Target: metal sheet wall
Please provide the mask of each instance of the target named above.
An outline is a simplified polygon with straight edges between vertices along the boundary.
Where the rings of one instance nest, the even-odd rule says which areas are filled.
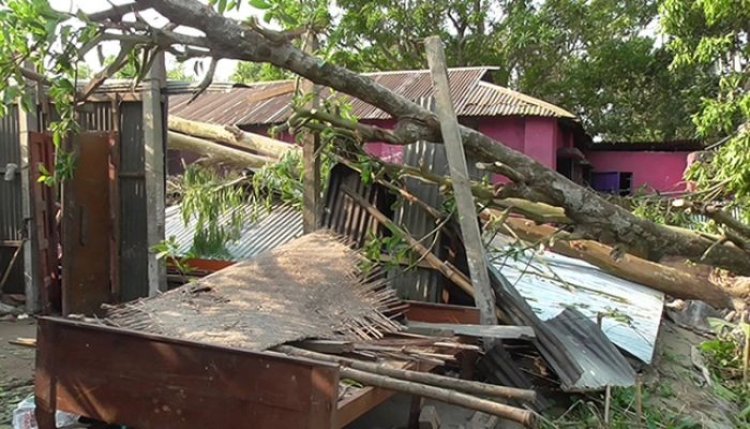
[[[120,274],[121,300],[127,301],[148,295],[148,255],[145,178],[142,103],[123,103],[120,107],[120,159],[119,188],[121,208],[120,213]]]
[[[8,163],[16,164],[20,168],[20,137],[18,108],[14,105],[8,107],[8,113],[0,119],[0,240],[21,240],[23,236],[23,218],[21,194],[21,182],[20,171],[17,169],[10,182],[3,179]],[[23,259],[22,254],[17,260],[9,278],[2,292],[11,293],[20,293],[24,292]],[[4,272],[16,249],[12,247],[0,247],[0,277]]]

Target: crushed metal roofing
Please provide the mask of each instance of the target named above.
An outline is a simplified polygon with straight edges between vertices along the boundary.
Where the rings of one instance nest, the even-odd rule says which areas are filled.
[[[291,112],[290,108],[296,85],[293,80],[252,84],[247,86],[228,88],[210,88],[191,103],[189,94],[170,96],[169,113],[186,119],[225,125],[248,126],[277,124],[287,120]],[[449,68],[450,93],[458,116],[537,116],[575,119],[575,115],[555,105],[492,83],[489,74],[497,68],[488,67]],[[432,81],[428,70],[367,73],[363,74],[383,86],[413,101],[434,96]],[[389,115],[381,110],[362,101],[342,94],[342,98],[352,105],[354,115],[362,120],[389,119]],[[324,89],[321,95],[325,98],[331,94],[330,89]]]
[[[598,391],[608,386],[632,386],[635,382],[635,372],[624,357],[595,323],[574,308],[567,308],[552,319],[543,322],[536,312],[508,279],[491,263],[489,267],[491,283],[497,295],[497,305],[515,325],[523,325],[532,327],[536,335],[533,343],[545,360],[560,378],[562,390],[572,392]],[[495,359],[485,364],[485,368],[496,378],[513,382],[508,376],[514,371],[512,360]]]
[[[231,260],[237,261],[245,260],[289,242],[303,234],[302,212],[293,207],[281,203],[271,206],[270,211],[263,208],[257,208],[249,204],[236,209],[245,211],[245,220],[239,239],[227,245],[227,250]],[[177,253],[183,256],[188,254],[192,246],[195,229],[195,222],[194,218],[187,226],[183,221],[180,205],[165,208],[165,238],[174,237],[178,245]],[[230,214],[226,214],[224,220],[230,219]]]
[[[492,241],[493,253],[492,263],[518,291],[542,320],[552,320],[569,308],[574,308],[596,324],[598,317],[602,317],[602,330],[613,343],[645,363],[651,362],[659,329],[664,301],[664,294],[641,285],[613,276],[586,262],[547,251],[537,252],[526,250],[519,254],[511,248],[509,243],[503,236],[498,236]],[[516,257],[509,256],[515,252]]]

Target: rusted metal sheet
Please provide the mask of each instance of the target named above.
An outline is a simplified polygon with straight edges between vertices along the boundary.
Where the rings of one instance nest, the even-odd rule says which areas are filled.
[[[120,301],[128,301],[142,297],[148,296],[148,257],[149,247],[147,239],[146,196],[144,161],[145,154],[143,138],[143,116],[141,103],[122,103],[119,107],[119,117],[120,149],[118,190],[120,197],[119,209],[120,259],[119,263]]]
[[[294,86],[293,81],[281,81],[238,87],[228,90],[223,86],[220,91],[207,91],[191,103],[189,94],[170,96],[170,114],[187,119],[243,127],[284,122],[290,116]],[[488,67],[450,68],[449,73],[451,95],[458,116],[542,116],[574,119],[575,115],[547,102],[489,83],[489,74],[497,68]],[[432,84],[428,70],[367,73],[363,75],[410,100],[433,96]],[[381,110],[358,99],[344,95],[342,99],[351,104],[354,115],[363,120],[386,119],[391,117]],[[332,91],[326,89],[320,95],[324,98],[330,96]]]
[[[335,421],[339,377],[336,366],[307,360],[214,346],[55,318],[41,318],[38,325],[36,382],[37,414],[40,429],[54,429],[54,411],[58,409],[110,423],[146,429],[179,428],[183,429],[226,428],[331,428]]]
[[[102,132],[77,134],[73,140],[71,148],[76,158],[76,165],[73,177],[63,184],[63,200],[62,241],[63,245],[62,292],[63,314],[79,313],[91,314],[99,310],[101,304],[111,300],[110,275],[110,238],[112,226],[111,222],[109,193],[110,189],[109,179],[110,135]]]
[[[329,182],[324,209],[324,218],[323,225],[349,240],[352,245],[358,248],[362,247],[372,237],[387,233],[365,209],[361,207],[346,194],[345,189],[361,196],[388,216],[392,214],[391,207],[395,199],[385,188],[377,184],[367,185],[362,183],[359,173],[343,165],[339,164],[332,169]]]
[[[40,292],[42,312],[46,314],[61,310],[61,296],[60,281],[58,269],[59,263],[59,244],[55,188],[42,183],[40,179],[43,167],[50,174],[54,174],[54,148],[51,136],[47,134],[37,133],[31,133],[29,140],[29,157],[30,179],[33,204],[39,266],[37,271],[42,288]]]
[[[6,115],[0,117],[0,241],[5,240],[20,241],[24,236],[25,227],[23,218],[22,203],[20,147],[20,139],[18,107],[14,105],[9,105]],[[15,293],[24,293],[24,262],[22,257],[16,259],[2,292]],[[17,246],[0,246],[0,271],[8,267],[16,251]],[[17,165],[10,181],[3,180],[9,163]]]

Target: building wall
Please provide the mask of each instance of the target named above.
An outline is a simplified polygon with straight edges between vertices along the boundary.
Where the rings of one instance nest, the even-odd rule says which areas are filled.
[[[589,151],[584,154],[592,166],[593,171],[598,173],[615,172],[632,172],[632,190],[635,191],[643,187],[659,192],[680,192],[686,189],[683,178],[687,163],[688,152],[681,151],[671,152],[641,151]]]
[[[557,147],[563,145],[564,136],[560,130],[556,119],[552,118],[525,117],[494,117],[490,118],[480,118],[473,124],[467,124],[490,137],[499,141],[511,148],[527,155],[551,168],[556,168],[556,153]],[[369,143],[366,148],[367,152],[390,162],[399,163],[403,161],[403,148],[398,146],[390,145],[383,143]],[[395,121],[391,120],[369,121],[365,123],[388,129],[392,129],[395,125]]]

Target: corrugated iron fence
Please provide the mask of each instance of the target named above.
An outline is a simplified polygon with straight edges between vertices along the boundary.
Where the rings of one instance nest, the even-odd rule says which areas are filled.
[[[9,265],[13,256],[16,251],[16,247],[8,243],[23,240],[24,223],[22,210],[20,165],[21,167],[19,120],[18,110],[16,106],[9,106],[7,114],[0,119],[0,242],[4,243],[0,247],[0,278]],[[24,289],[23,266],[23,257],[19,257],[15,262],[14,267],[2,291],[6,293],[23,293]]]

